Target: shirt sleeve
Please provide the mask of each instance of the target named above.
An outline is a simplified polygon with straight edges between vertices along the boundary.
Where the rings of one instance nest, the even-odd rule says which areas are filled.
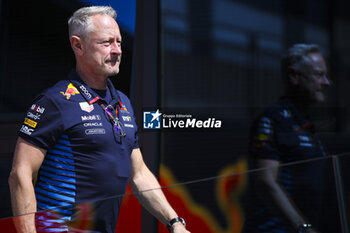
[[[267,159],[280,160],[280,152],[277,145],[275,128],[273,120],[270,117],[264,116],[259,118],[252,129],[251,133],[250,146],[250,156],[255,159]]]
[[[61,113],[56,105],[52,99],[45,95],[41,94],[34,100],[32,105],[28,110],[24,119],[24,121],[18,133],[20,137],[29,142],[39,147],[47,150],[55,144],[63,132],[64,128]]]

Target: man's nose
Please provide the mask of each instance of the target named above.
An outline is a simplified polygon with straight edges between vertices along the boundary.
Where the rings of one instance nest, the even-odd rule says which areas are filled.
[[[118,55],[122,54],[121,43],[117,42],[113,43],[112,42],[111,49],[111,53]]]
[[[325,86],[330,86],[331,83],[327,75],[326,74],[322,76],[321,80],[321,84]]]

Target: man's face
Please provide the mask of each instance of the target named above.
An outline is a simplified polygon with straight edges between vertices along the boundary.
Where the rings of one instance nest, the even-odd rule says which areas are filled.
[[[119,71],[119,64],[120,66],[122,52],[121,47],[121,40],[122,40],[118,24],[116,22],[113,18],[107,15],[95,15],[91,17],[92,25],[92,29],[84,41],[85,49],[83,59],[87,69],[94,74],[97,75],[106,77],[116,75]]]
[[[310,102],[323,102],[325,99],[325,87],[329,87],[330,83],[327,76],[327,69],[325,61],[323,57],[320,53],[310,53],[306,56],[310,59],[310,63],[305,65],[300,69],[298,82],[299,90],[303,96],[307,98]]]

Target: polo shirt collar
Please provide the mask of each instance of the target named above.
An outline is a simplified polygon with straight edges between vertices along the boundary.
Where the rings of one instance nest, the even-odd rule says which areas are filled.
[[[100,98],[98,94],[84,82],[76,71],[77,70],[73,69],[68,76],[70,81],[74,84],[86,101],[90,103],[92,102],[96,102],[96,98],[100,99],[104,101],[102,98]],[[119,103],[120,99],[119,95],[113,85],[113,84],[109,78],[107,78],[107,85],[111,94],[112,98],[111,104],[113,107],[118,101]]]
[[[292,100],[287,97],[282,97],[279,102],[282,107],[283,108],[287,109],[292,115],[296,121],[300,126],[302,129],[309,130],[312,132],[314,132],[314,125],[307,116],[303,116],[301,112],[297,109],[295,105],[292,101]]]

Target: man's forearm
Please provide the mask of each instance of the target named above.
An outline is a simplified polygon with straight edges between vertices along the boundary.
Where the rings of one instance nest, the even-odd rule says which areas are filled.
[[[167,224],[170,219],[177,217],[177,215],[173,208],[170,205],[166,199],[162,191],[158,182],[152,173],[146,168],[142,172],[142,176],[136,177],[132,180],[129,183],[132,189],[136,195],[140,203],[151,213],[160,221],[164,224]]]
[[[257,159],[255,161],[256,167],[261,168],[265,168],[256,175],[255,185],[257,185],[257,189],[262,191],[261,194],[267,204],[272,207],[272,209],[278,212],[278,215],[282,214],[282,215],[290,224],[295,229],[302,224],[306,223],[304,218],[298,210],[293,204],[293,200],[290,200],[285,192],[278,182],[277,178],[279,171],[279,162],[275,160],[267,159]]]
[[[134,149],[131,155],[131,176],[129,182],[130,186],[137,197],[140,203],[154,216],[165,225],[171,220],[178,217],[176,212],[170,205],[165,197],[157,180],[151,171],[147,167],[143,160],[141,152],[139,149]],[[174,221],[170,229],[172,233],[189,233],[181,222]]]
[[[13,211],[15,227],[16,227],[18,233],[36,233],[35,224],[35,220],[36,202],[34,190],[31,179],[26,180],[24,177],[20,177],[16,172],[11,172],[9,180],[11,195],[12,211]]]
[[[267,190],[266,191],[264,195],[264,198],[268,203],[272,205],[273,209],[275,209],[279,212],[289,221],[293,228],[296,228],[300,225],[306,222],[306,220],[304,219],[283,190],[278,184],[274,184],[272,188],[270,184],[265,190]]]

